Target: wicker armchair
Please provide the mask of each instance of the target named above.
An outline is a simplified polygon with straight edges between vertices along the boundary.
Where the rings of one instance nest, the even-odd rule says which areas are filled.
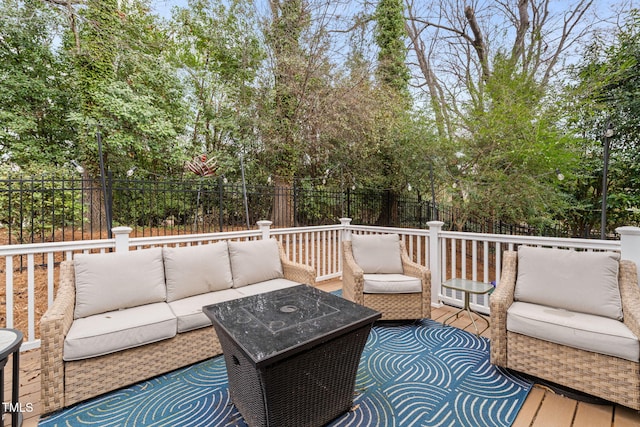
[[[640,411],[640,366],[638,362],[556,343],[524,334],[510,331],[514,328],[512,316],[508,326],[508,309],[517,301],[517,282],[521,282],[518,272],[518,252],[508,250],[504,255],[500,284],[490,298],[491,320],[491,363],[521,372],[635,409]],[[640,337],[640,294],[635,263],[623,260],[619,262],[618,283],[624,326],[636,337]],[[580,303],[585,296],[585,291],[572,295]],[[541,264],[540,269],[546,272],[555,267]],[[584,327],[589,326],[589,322],[584,322]],[[570,281],[577,273],[569,276]],[[557,287],[557,293],[564,292]],[[566,311],[564,317],[571,316]]]
[[[354,256],[352,241],[343,241],[343,278],[343,297],[352,301],[366,306],[382,313],[381,320],[398,320],[430,318],[431,312],[431,275],[428,269],[416,263],[412,262],[407,254],[405,244],[394,235],[397,241],[397,246],[401,261],[402,275],[420,279],[422,288],[417,292],[406,293],[400,292],[371,293],[365,291],[366,272],[358,264]]]

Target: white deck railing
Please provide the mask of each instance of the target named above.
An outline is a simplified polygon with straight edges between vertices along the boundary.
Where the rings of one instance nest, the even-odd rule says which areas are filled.
[[[410,256],[414,261],[430,268],[432,275],[432,304],[437,305],[443,303],[458,305],[462,304],[462,295],[448,290],[443,293],[441,283],[448,278],[459,277],[491,283],[499,281],[502,252],[522,244],[583,250],[620,251],[625,258],[640,262],[640,229],[633,227],[621,227],[621,240],[594,240],[500,235],[443,231],[441,222],[431,222],[428,229],[414,229],[351,225],[349,219],[342,219],[339,225],[270,229],[270,221],[259,221],[257,230],[188,235],[129,238],[130,229],[126,227],[115,228],[113,239],[52,243],[0,246],[0,280],[5,282],[4,307],[0,306],[1,326],[20,329],[26,334],[22,351],[39,347],[38,319],[44,314],[38,307],[47,307],[53,302],[59,262],[71,258],[78,253],[117,251],[150,247],[205,244],[223,240],[251,240],[273,237],[279,240],[292,261],[308,264],[316,269],[318,281],[341,276],[342,264],[341,240],[350,239],[350,234],[398,233],[405,242]],[[488,313],[488,297],[471,298],[474,309]]]

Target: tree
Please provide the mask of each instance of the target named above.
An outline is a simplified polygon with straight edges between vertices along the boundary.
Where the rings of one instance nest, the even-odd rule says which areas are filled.
[[[104,141],[104,157],[109,167],[117,172],[123,172],[135,165],[142,171],[160,174],[183,167],[184,153],[176,143],[184,130],[187,110],[183,102],[183,89],[177,77],[177,72],[167,61],[168,40],[156,17],[149,14],[147,1],[124,2],[88,0],[85,7],[75,9],[70,1],[61,9],[66,15],[70,24],[65,46],[73,68],[74,85],[80,99],[80,108],[69,117],[78,132],[80,157],[88,172],[96,177],[98,158],[96,134],[100,130]]]
[[[407,50],[405,41],[406,37],[403,0],[379,0],[375,15],[376,23],[375,40],[379,48],[377,74],[380,83],[392,90],[401,97],[405,97],[409,100],[408,86],[410,74],[406,64]]]
[[[576,233],[586,235],[598,225],[601,211],[604,133],[610,125],[614,135],[607,140],[611,144],[608,179],[607,216],[606,228],[610,232],[618,226],[636,224],[640,221],[640,191],[638,186],[640,173],[640,104],[638,98],[638,87],[640,78],[640,11],[631,9],[625,16],[612,41],[597,37],[585,51],[584,60],[573,69],[574,83],[568,86],[567,108],[572,115],[571,127],[581,138],[580,165],[581,177],[567,190],[580,210],[570,211],[569,218]]]
[[[269,53],[271,80],[265,82],[259,108],[261,140],[264,148],[258,159],[274,177],[275,187],[281,191],[275,194],[272,216],[276,225],[291,225],[293,221],[289,195],[295,179],[305,170],[313,169],[317,162],[326,160],[327,147],[330,142],[325,133],[332,123],[345,130],[345,123],[339,124],[334,113],[340,110],[339,104],[352,94],[357,84],[345,88],[336,84],[340,76],[339,66],[330,57],[332,43],[330,26],[341,20],[336,17],[341,4],[325,0],[310,1],[306,0],[287,1],[271,0],[270,5],[270,14],[265,31],[265,38]]]
[[[398,155],[402,149],[398,142],[403,139],[401,127],[411,123],[408,114],[411,104],[411,98],[408,90],[409,72],[405,62],[407,54],[405,42],[406,36],[402,0],[381,0],[376,7],[375,18],[376,22],[375,31],[375,40],[378,47],[378,59],[376,71],[378,86],[378,97],[387,109],[379,111],[377,123],[379,139],[376,143],[375,157],[382,175],[382,187],[388,189],[388,195],[383,202],[381,217],[377,220],[381,224],[397,223],[397,202],[398,190],[404,187],[403,170],[402,156]]]
[[[466,137],[461,137],[452,148],[463,147],[456,155],[452,156],[447,169],[452,184],[450,188],[453,204],[457,212],[458,228],[462,227],[468,217],[475,216],[477,220],[486,220],[492,224],[501,221],[514,224],[526,221],[530,225],[551,225],[552,219],[566,207],[559,188],[558,171],[572,171],[573,139],[563,133],[557,122],[558,110],[552,103],[543,103],[544,90],[527,76],[514,73],[509,62],[494,63],[491,78],[484,87],[487,104],[486,109],[471,111],[465,119],[465,125],[470,131]]]
[[[186,109],[183,103],[183,92],[175,70],[168,63],[165,54],[168,39],[154,16],[150,15],[147,1],[88,0],[81,4],[71,0],[49,0],[49,6],[67,19],[67,30],[63,38],[65,60],[69,68],[69,90],[77,99],[77,106],[69,111],[65,118],[74,128],[76,135],[73,148],[84,169],[85,177],[99,183],[100,163],[104,161],[105,169],[122,174],[135,165],[139,174],[149,173],[153,176],[181,169],[184,152],[178,144],[178,137],[184,130]],[[92,224],[108,226],[108,202],[105,195],[88,191],[85,195],[91,207],[89,214]]]
[[[218,0],[189,0],[188,7],[174,10],[172,31],[175,36],[175,60],[185,76],[184,80],[192,110],[192,117],[188,126],[190,133],[189,140],[195,153],[219,153],[233,141],[244,142],[253,137],[255,122],[255,96],[253,87],[261,61],[264,56],[258,37],[252,29],[255,25],[244,1],[230,2],[228,6]]]
[[[427,3],[407,0],[407,27],[418,88],[424,88],[424,96],[436,123],[442,146],[441,152],[449,154],[443,161],[450,180],[446,187],[452,202],[462,216],[457,224],[460,228],[468,214],[494,220],[538,222],[550,220],[563,205],[556,182],[538,177],[553,178],[555,169],[564,169],[572,151],[570,139],[561,134],[561,119],[553,107],[552,83],[566,54],[593,29],[593,22],[587,15],[594,1],[578,0],[566,5],[564,10],[554,11],[549,0],[488,1],[462,2],[455,0]]]
[[[67,77],[69,71],[60,57],[54,50],[53,35],[61,24],[56,14],[40,1],[11,1],[4,1],[0,7],[0,124],[0,154],[4,161],[10,161],[15,167],[32,172],[45,170],[62,165],[75,157],[74,149],[75,133],[66,120],[67,115],[75,107],[76,99],[70,89]]]

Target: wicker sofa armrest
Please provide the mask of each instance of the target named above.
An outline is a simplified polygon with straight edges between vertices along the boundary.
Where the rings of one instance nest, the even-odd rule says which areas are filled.
[[[278,244],[280,259],[282,265],[284,278],[296,282],[313,286],[315,285],[316,277],[316,273],[314,268],[305,264],[292,262],[288,257],[280,241],[276,242]]]
[[[282,266],[283,268],[284,278],[303,284],[314,286],[316,281],[316,273],[314,268],[310,266],[304,264],[298,263],[293,262],[287,259],[281,258]]]
[[[490,325],[491,335],[491,363],[501,366],[507,366],[507,331],[506,327],[507,317],[507,310],[513,304],[517,271],[517,252],[513,251],[505,251],[503,255],[503,261],[501,278],[496,290],[490,295],[490,317],[491,321]]]
[[[364,304],[364,292],[363,294],[364,283],[363,270],[357,264],[353,256],[351,241],[343,241],[342,262],[343,297],[356,303],[360,304]]]
[[[41,354],[41,395],[44,414],[64,407],[64,373],[63,353],[64,341],[73,321],[75,301],[75,280],[73,261],[65,261],[60,264],[59,276],[59,287],[53,303],[42,317],[40,322]]]
[[[623,311],[623,319],[624,323],[633,333],[636,337],[640,338],[640,289],[638,285],[637,267],[634,262],[626,260],[620,260],[619,282]]]
[[[412,261],[409,256],[404,242],[400,240],[400,245],[401,257],[403,269],[403,273],[408,276],[420,278],[422,282],[423,317],[431,318],[431,273],[429,269],[419,264]]]

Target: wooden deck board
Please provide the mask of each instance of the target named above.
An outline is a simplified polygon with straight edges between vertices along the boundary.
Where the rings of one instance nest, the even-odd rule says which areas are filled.
[[[514,422],[513,427],[529,427],[534,419],[544,398],[545,392],[544,390],[536,387],[533,387],[526,399]]]
[[[597,405],[583,402],[579,402],[578,405],[574,423],[576,425],[587,427],[607,427],[612,425],[613,419],[613,406]]]
[[[633,427],[640,427],[640,413],[631,409],[615,405],[590,405],[557,395],[545,388],[534,386],[527,398],[513,425],[515,427]],[[21,354],[20,365],[21,382],[20,391],[20,402],[24,405],[29,403],[33,406],[34,412],[24,414],[24,427],[33,427],[37,425],[41,409],[40,400],[40,350],[32,350]],[[443,306],[432,309],[432,319],[441,322],[457,309],[449,306]],[[341,288],[341,282],[338,278],[320,283],[319,288],[328,291],[333,291]],[[455,321],[455,325],[474,331],[466,314]],[[10,379],[10,364],[5,372],[5,378]],[[489,331],[485,331],[482,335],[490,339]]]
[[[531,426],[534,427],[562,427],[571,426],[574,418],[575,411],[577,406],[577,402],[569,398],[551,393],[545,393],[543,401]]]
[[[640,416],[638,412],[629,408],[624,407],[620,406],[615,406],[614,411],[614,418],[613,427],[636,427],[640,426]]]

